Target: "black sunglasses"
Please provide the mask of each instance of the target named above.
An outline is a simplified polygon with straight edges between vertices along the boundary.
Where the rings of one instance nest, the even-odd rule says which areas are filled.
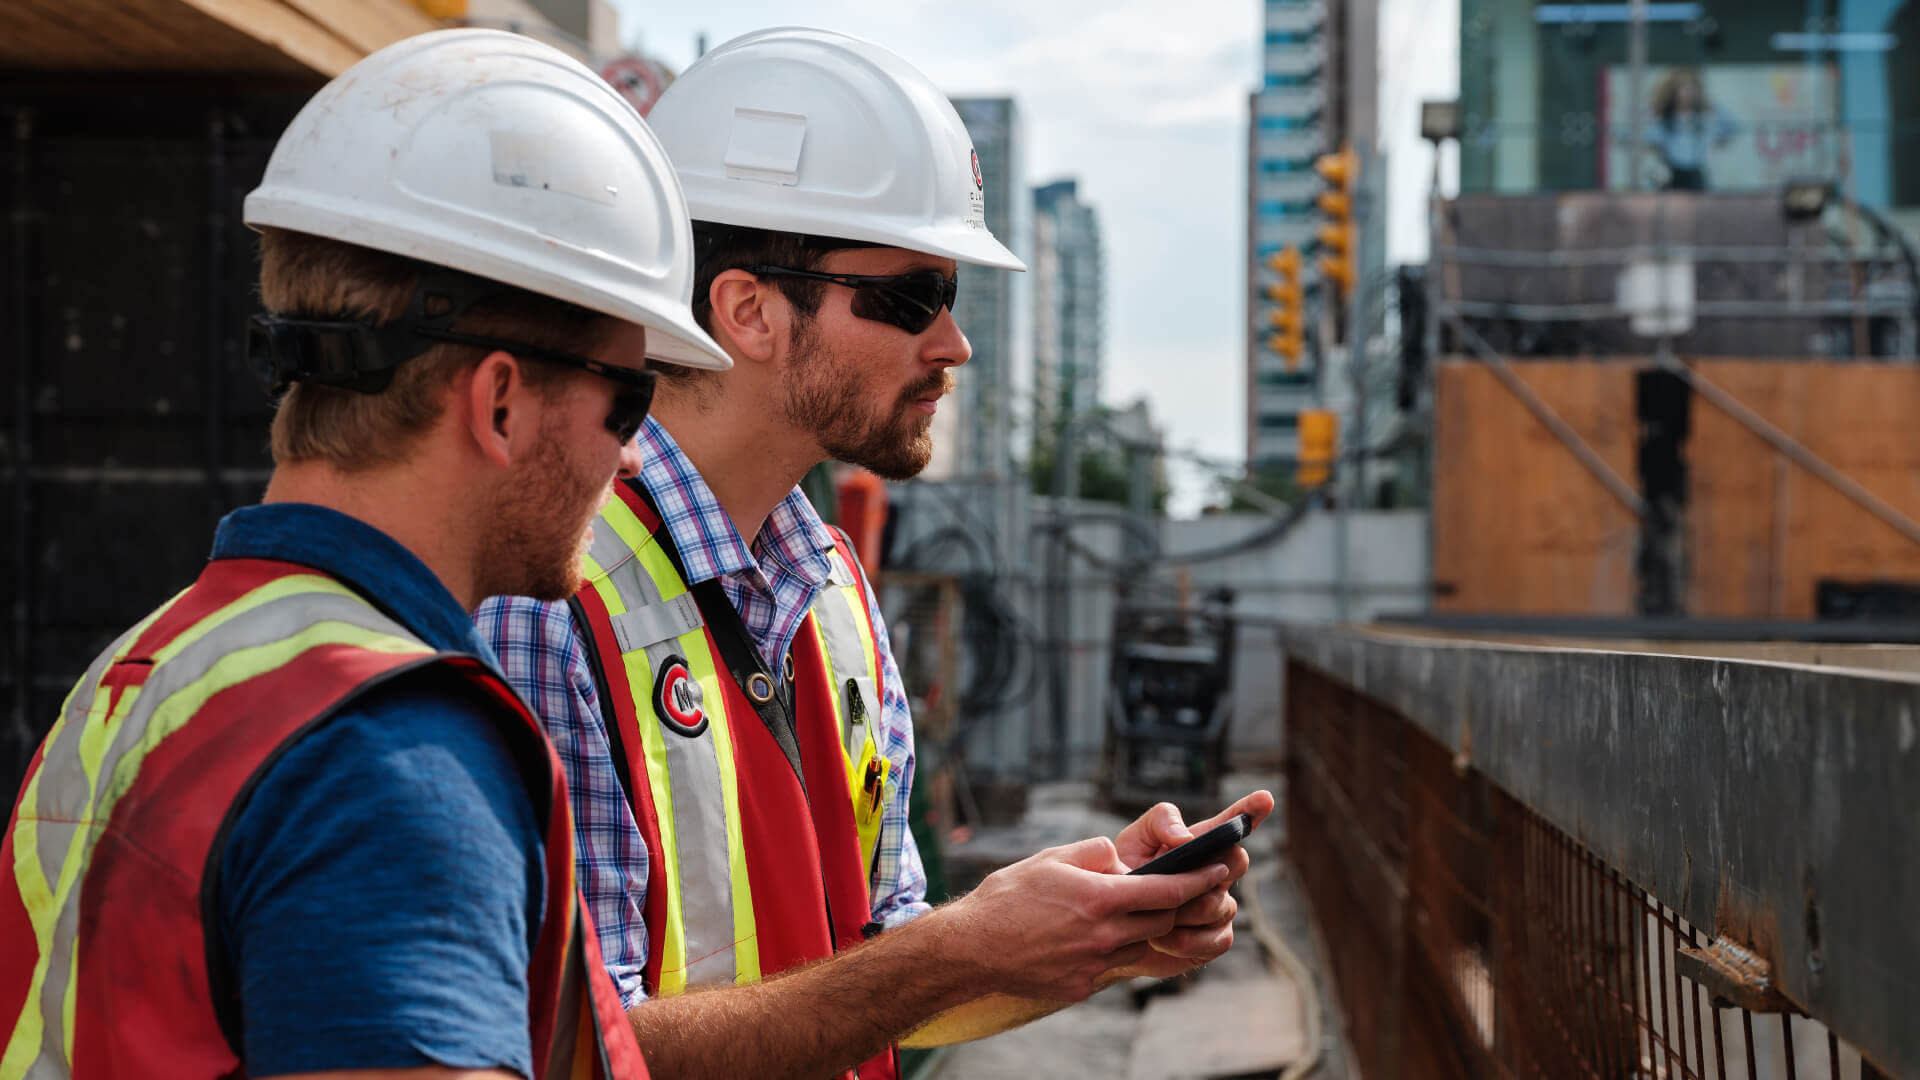
[[[639,370],[607,364],[577,355],[545,349],[505,340],[436,329],[415,327],[415,333],[450,343],[505,351],[522,360],[534,360],[568,367],[587,372],[613,382],[616,388],[613,404],[603,423],[623,445],[634,438],[648,414],[656,383],[656,374],[650,370]]]
[[[854,289],[851,311],[857,317],[889,324],[912,334],[922,333],[937,319],[942,308],[952,309],[957,297],[957,278],[929,269],[894,275],[856,275],[827,273],[764,265],[742,267],[747,272],[762,276],[782,276],[823,281]]]
[[[379,393],[389,385],[398,366],[429,348],[429,340],[509,352],[518,359],[542,361],[585,371],[616,383],[617,392],[604,426],[625,444],[636,435],[649,410],[655,385],[655,373],[606,364],[580,356],[503,339],[453,331],[450,326],[473,305],[488,298],[522,292],[517,288],[445,267],[422,265],[416,289],[403,316],[381,326],[345,319],[304,319],[258,314],[249,321],[248,358],[269,395],[277,398],[295,382],[304,381],[362,393]],[[568,304],[582,318],[592,314]]]
[[[649,411],[655,384],[655,373],[611,365],[583,357],[498,338],[463,333],[434,326],[400,323],[375,328],[356,321],[301,319],[256,314],[250,324],[249,355],[270,393],[277,395],[297,380],[375,394],[390,384],[394,368],[427,347],[407,339],[420,338],[508,352],[519,359],[546,362],[585,371],[616,383],[617,391],[604,425],[624,444],[634,437]]]

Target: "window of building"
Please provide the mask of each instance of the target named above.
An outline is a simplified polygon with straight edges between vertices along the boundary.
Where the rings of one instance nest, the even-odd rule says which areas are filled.
[[[1318,84],[1321,75],[1316,71],[1300,74],[1285,74],[1270,72],[1265,74],[1264,86],[1269,89],[1286,89],[1310,87]]]
[[[1314,382],[1312,372],[1298,370],[1294,371],[1280,370],[1263,370],[1257,373],[1258,386],[1272,388],[1291,388],[1309,386]]]
[[[1259,430],[1263,433],[1282,434],[1280,433],[1293,434],[1297,433],[1299,422],[1298,414],[1264,414],[1259,417],[1258,424]]]
[[[1258,126],[1260,130],[1269,132],[1305,130],[1314,126],[1314,119],[1310,116],[1301,117],[1269,115],[1258,117]]]
[[[1825,177],[1868,206],[1888,210],[1900,225],[1920,219],[1920,82],[1920,0],[1881,0],[1811,4],[1804,0],[1705,0],[1647,5],[1645,64],[1636,87],[1624,4],[1590,5],[1513,0],[1461,0],[1459,45],[1464,136],[1461,143],[1461,190],[1471,193],[1633,188],[1730,192],[1773,192],[1789,180]]]
[[[1300,200],[1262,200],[1256,204],[1256,213],[1262,217],[1289,217],[1311,215],[1315,209],[1313,202]]]

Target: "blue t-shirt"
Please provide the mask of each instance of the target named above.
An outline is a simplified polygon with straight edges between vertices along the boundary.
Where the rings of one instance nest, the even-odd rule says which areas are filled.
[[[531,1076],[526,973],[545,898],[543,838],[523,776],[495,718],[453,679],[428,671],[373,689],[289,748],[266,772],[233,825],[222,855],[217,929],[239,992],[246,1070],[252,1077],[335,1069],[420,1067],[503,1068]],[[434,647],[494,659],[461,606],[427,567],[390,537],[346,515],[309,504],[268,504],[237,510],[220,523],[213,558],[266,558],[307,565],[352,586]]]

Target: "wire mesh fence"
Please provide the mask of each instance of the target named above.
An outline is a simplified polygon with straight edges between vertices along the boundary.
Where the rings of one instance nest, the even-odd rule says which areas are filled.
[[[1357,1062],[1368,1078],[1581,1077],[1610,1080],[1704,1080],[1708,1078],[1874,1080],[1885,1075],[1854,1048],[1760,979],[1739,980],[1740,946],[1717,940],[1494,784],[1408,719],[1309,666],[1295,661],[1287,666],[1288,836],[1330,958]]]

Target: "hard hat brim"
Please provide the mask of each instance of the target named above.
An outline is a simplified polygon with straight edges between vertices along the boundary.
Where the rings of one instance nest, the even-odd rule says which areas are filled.
[[[286,198],[268,183],[247,196],[242,219],[251,227],[276,227],[330,238],[466,272],[589,309],[646,328],[648,358],[709,370],[729,370],[732,358],[696,323],[686,304],[671,304],[615,273],[613,266],[590,267],[527,256],[508,257],[482,243],[462,243],[448,230],[433,230],[406,214],[383,213],[367,207],[333,206],[310,195]]]
[[[663,327],[660,322],[682,322],[671,318],[647,322],[646,355],[648,359],[697,369],[721,371],[730,369],[733,365],[732,359],[689,315],[681,326]]]
[[[903,242],[899,246],[955,259],[960,262],[1007,270],[1024,272],[1028,266],[1009,249],[986,231],[962,231],[949,228],[936,231],[928,230],[925,243]]]

